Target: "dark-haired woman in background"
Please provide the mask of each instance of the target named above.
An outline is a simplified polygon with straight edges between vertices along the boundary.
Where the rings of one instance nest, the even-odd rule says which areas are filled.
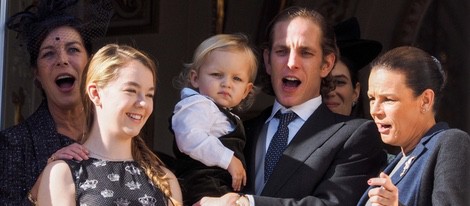
[[[331,72],[335,83],[335,89],[326,95],[322,95],[324,103],[327,105],[330,110],[336,113],[348,116],[363,117],[362,112],[362,106],[360,103],[360,96],[361,86],[358,80],[358,74],[361,69],[369,64],[382,50],[382,46],[380,42],[366,39],[361,39],[359,23],[357,18],[353,17],[342,22],[335,26],[335,32],[337,40],[337,45],[340,52],[340,56]]]
[[[363,196],[358,205],[415,205],[419,206],[428,205],[470,205],[470,135],[458,129],[450,129],[445,122],[436,122],[435,116],[437,112],[446,80],[446,76],[438,60],[420,49],[412,47],[398,47],[386,53],[372,63],[372,69],[369,79],[369,85],[368,96],[370,100],[370,112],[379,130],[384,143],[401,147],[401,152],[377,178],[370,179],[368,183],[371,187]]]
[[[36,6],[31,6],[25,11],[16,14],[9,19],[7,23],[8,28],[18,32],[25,42],[30,58],[30,63],[33,70],[36,84],[42,91],[44,99],[39,107],[29,118],[17,125],[0,132],[0,205],[23,205],[28,203],[28,199],[34,203],[38,186],[37,181],[46,164],[56,159],[86,159],[88,152],[86,148],[76,143],[81,138],[85,125],[85,120],[79,87],[83,71],[91,55],[91,42],[94,38],[103,36],[112,13],[111,2],[102,0],[94,1],[90,4],[77,4],[77,0],[73,1],[69,0],[65,1],[43,0]],[[72,12],[77,12],[78,5],[83,6],[81,12],[89,12],[87,16],[91,21],[77,18]]]

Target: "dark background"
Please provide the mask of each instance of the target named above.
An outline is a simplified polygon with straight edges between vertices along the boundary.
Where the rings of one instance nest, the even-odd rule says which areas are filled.
[[[402,45],[413,45],[425,50],[439,59],[448,73],[448,84],[445,90],[445,96],[437,120],[447,121],[452,126],[470,133],[470,87],[468,83],[470,74],[470,0],[309,0],[191,0],[114,0],[119,8],[112,22],[107,37],[94,43],[95,50],[106,43],[115,42],[129,44],[150,53],[159,63],[158,78],[158,87],[153,116],[146,125],[147,142],[157,151],[171,154],[172,146],[172,136],[168,129],[168,120],[179,97],[179,91],[172,86],[172,78],[178,74],[183,64],[190,62],[194,50],[201,41],[214,34],[242,32],[248,35],[255,45],[259,45],[263,40],[264,29],[267,23],[280,9],[293,5],[303,6],[316,9],[326,16],[331,23],[335,24],[353,16],[357,17],[361,28],[362,38],[377,40],[383,44],[383,51]],[[3,91],[6,96],[2,104],[3,113],[2,124],[3,128],[15,124],[15,116],[28,117],[37,107],[41,98],[33,83],[25,52],[19,48],[15,33],[7,31],[5,49],[4,82]],[[272,103],[272,96],[260,94],[254,107],[241,117],[255,116],[261,109]],[[7,5],[7,16],[22,10],[32,2],[32,0],[8,0]],[[12,98],[22,90],[25,97],[23,104],[15,104]],[[360,72],[365,94],[368,71],[368,67]]]

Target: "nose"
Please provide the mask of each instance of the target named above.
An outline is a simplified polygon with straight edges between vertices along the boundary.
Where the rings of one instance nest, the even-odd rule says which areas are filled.
[[[221,86],[224,87],[231,88],[231,86],[232,82],[231,82],[230,78],[226,77],[224,78],[223,78],[221,82]]]
[[[335,90],[329,92],[326,96],[328,98],[330,98],[336,96],[336,91],[335,93],[336,88]]]
[[[381,104],[380,104],[377,102],[371,102],[370,107],[370,112],[371,116],[375,116],[379,115],[383,113],[383,108],[382,110]]]
[[[298,58],[299,58],[297,54],[295,54],[297,53],[293,51],[289,53],[289,57],[288,60],[287,65],[289,68],[290,69],[297,69],[298,67]]]
[[[70,64],[68,62],[68,57],[66,53],[61,51],[59,51],[57,55],[58,55],[57,66],[60,66],[61,64],[66,65]]]
[[[138,98],[136,103],[137,105],[137,107],[141,107],[142,108],[147,106],[148,104],[146,100],[145,95],[138,95]]]

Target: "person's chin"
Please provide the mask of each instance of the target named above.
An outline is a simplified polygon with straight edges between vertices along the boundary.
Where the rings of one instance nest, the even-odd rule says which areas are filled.
[[[297,105],[299,105],[303,103],[299,97],[294,95],[283,95],[285,96],[277,97],[277,101],[282,105],[287,108]]]
[[[142,127],[140,127],[136,128],[138,127],[129,128],[129,127],[125,129],[125,133],[130,137],[134,137],[138,135],[139,135],[140,131],[141,131]]]
[[[81,99],[79,96],[75,95],[76,96],[70,95],[60,95],[58,98],[57,96],[54,98],[48,98],[48,101],[52,102],[57,105],[63,108],[69,108],[74,107],[78,105],[80,105]]]
[[[345,112],[341,111],[341,109],[335,106],[336,107],[332,107],[328,106],[328,107],[333,113],[342,114]]]
[[[326,104],[329,109],[336,112],[340,106],[340,104],[338,103],[331,102],[325,101],[324,103]]]
[[[395,138],[392,137],[394,136],[388,133],[380,133],[381,138],[383,142],[389,145],[395,145],[394,140],[395,142]]]

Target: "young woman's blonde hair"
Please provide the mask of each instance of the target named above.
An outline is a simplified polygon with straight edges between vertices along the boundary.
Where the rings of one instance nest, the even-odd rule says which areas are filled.
[[[119,70],[125,67],[130,61],[138,61],[151,71],[153,75],[153,81],[156,85],[156,71],[157,67],[153,60],[145,53],[129,46],[114,44],[108,44],[97,51],[87,66],[83,74],[81,89],[84,98],[82,98],[84,107],[86,114],[86,131],[81,141],[82,144],[89,138],[87,133],[91,130],[94,120],[95,108],[93,103],[88,96],[86,86],[91,83],[95,83],[99,87],[103,88],[110,82],[118,78]],[[164,164],[146,145],[140,134],[132,139],[132,155],[135,161],[142,167],[149,178],[164,194],[174,205],[180,205],[177,201],[173,199],[168,179],[164,170],[163,169]]]
[[[249,82],[254,83],[257,74],[257,70],[258,64],[256,55],[253,49],[250,45],[249,40],[246,35],[242,34],[219,34],[211,37],[202,42],[197,48],[194,53],[192,63],[185,64],[183,69],[175,80],[174,85],[176,88],[181,89],[185,87],[193,88],[190,82],[190,75],[191,71],[199,72],[199,70],[205,62],[207,58],[212,52],[216,50],[223,51],[238,51],[243,53],[247,55],[250,61],[250,67]],[[252,106],[257,89],[254,87],[250,92],[246,98],[234,109],[241,111],[245,110]]]

